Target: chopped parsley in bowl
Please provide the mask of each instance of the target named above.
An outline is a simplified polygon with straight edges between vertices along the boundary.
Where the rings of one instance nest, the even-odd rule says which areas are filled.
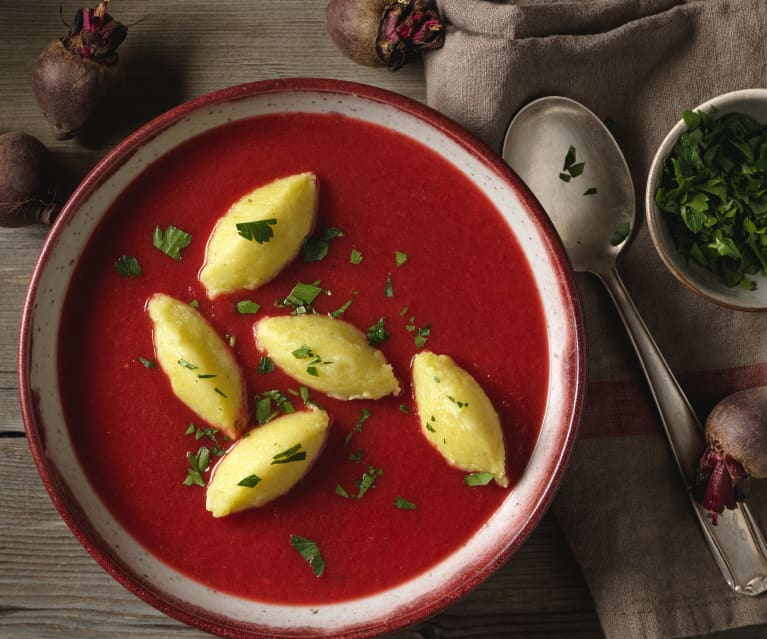
[[[767,89],[748,89],[719,96],[684,114],[682,119],[667,136],[655,156],[647,182],[646,205],[650,232],[656,247],[667,266],[686,285],[710,300],[729,307],[752,310],[767,309]]]

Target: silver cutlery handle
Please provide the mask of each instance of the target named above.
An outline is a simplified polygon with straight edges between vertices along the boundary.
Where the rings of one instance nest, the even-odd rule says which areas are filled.
[[[717,519],[717,525],[713,525],[710,514],[692,497],[691,490],[698,462],[705,447],[704,430],[629,295],[617,271],[614,266],[604,272],[596,273],[608,289],[635,349],[655,401],[678,468],[686,486],[695,515],[713,555],[729,586],[738,593],[754,596],[767,590],[767,544],[756,522],[745,504],[733,510],[726,510]]]

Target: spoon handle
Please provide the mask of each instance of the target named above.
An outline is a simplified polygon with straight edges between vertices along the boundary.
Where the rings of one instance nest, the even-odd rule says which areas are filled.
[[[659,411],[662,422],[678,467],[684,481],[695,515],[713,555],[729,586],[739,594],[757,595],[767,590],[767,544],[756,522],[745,504],[740,504],[735,510],[727,510],[718,517],[717,525],[712,524],[710,515],[692,496],[691,489],[699,459],[705,447],[702,426],[637,310],[617,271],[614,266],[608,270],[596,274],[606,286],[615,304],[635,349]]]

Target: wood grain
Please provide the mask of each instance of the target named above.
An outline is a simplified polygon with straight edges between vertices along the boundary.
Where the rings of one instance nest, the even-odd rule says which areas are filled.
[[[30,72],[36,56],[49,40],[64,34],[58,0],[0,1],[0,130],[21,129],[38,137],[51,149],[62,194],[68,193],[109,149],[131,131],[171,107],[212,90],[239,83],[279,77],[312,76],[352,80],[386,88],[422,101],[425,95],[422,70],[417,64],[395,73],[355,66],[336,51],[324,31],[324,0],[230,0],[224,4],[192,0],[141,1],[113,0],[110,11],[132,28],[121,52],[132,91],[82,139],[55,141],[32,96]],[[76,541],[55,510],[40,481],[24,438],[17,398],[16,341],[24,293],[47,228],[35,227],[20,229],[0,229],[0,486],[0,638],[17,639],[195,638],[208,635],[172,620],[136,598],[108,576]],[[489,580],[454,606],[418,626],[390,635],[386,639],[458,639],[525,638],[600,639],[602,635],[591,597],[553,517],[548,515],[517,554]],[[762,639],[767,631],[756,627],[712,636],[718,639]],[[72,1],[63,2],[63,15],[68,19],[79,5]]]

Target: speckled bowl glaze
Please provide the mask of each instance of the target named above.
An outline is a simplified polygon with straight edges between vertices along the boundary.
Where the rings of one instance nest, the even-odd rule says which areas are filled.
[[[92,171],[69,200],[48,237],[34,271],[23,314],[18,365],[22,413],[31,449],[42,479],[62,517],[85,548],[122,585],[168,615],[212,633],[229,637],[366,637],[393,631],[434,614],[480,583],[518,548],[540,519],[552,499],[575,441],[583,398],[584,374],[583,334],[573,275],[556,233],[535,199],[501,159],[455,124],[429,108],[401,96],[367,86],[328,80],[292,79],[242,85],[208,95],[181,106],[152,121],[120,144]],[[56,359],[63,302],[76,261],[97,224],[124,188],[152,162],[193,136],[230,122],[265,114],[288,112],[333,112],[386,126],[422,142],[453,164],[484,191],[512,227],[530,262],[543,303],[548,328],[550,377],[544,421],[532,457],[523,476],[483,527],[464,545],[429,570],[400,585],[368,597],[320,606],[274,605],[217,592],[171,569],[138,543],[121,527],[94,491],[80,467],[64,420]]]
[[[672,237],[662,213],[656,205],[654,197],[660,182],[663,162],[669,155],[680,136],[688,130],[681,119],[666,136],[656,153],[650,168],[646,187],[645,202],[649,229],[656,249],[667,267],[686,286],[706,299],[729,308],[752,311],[767,310],[767,277],[761,274],[749,276],[757,282],[757,289],[750,291],[737,287],[727,287],[715,274],[693,261],[689,261],[677,251]],[[735,112],[746,114],[763,123],[767,123],[767,88],[755,88],[735,91],[718,96],[698,106],[694,110],[708,113],[713,107],[718,111],[717,118]]]

